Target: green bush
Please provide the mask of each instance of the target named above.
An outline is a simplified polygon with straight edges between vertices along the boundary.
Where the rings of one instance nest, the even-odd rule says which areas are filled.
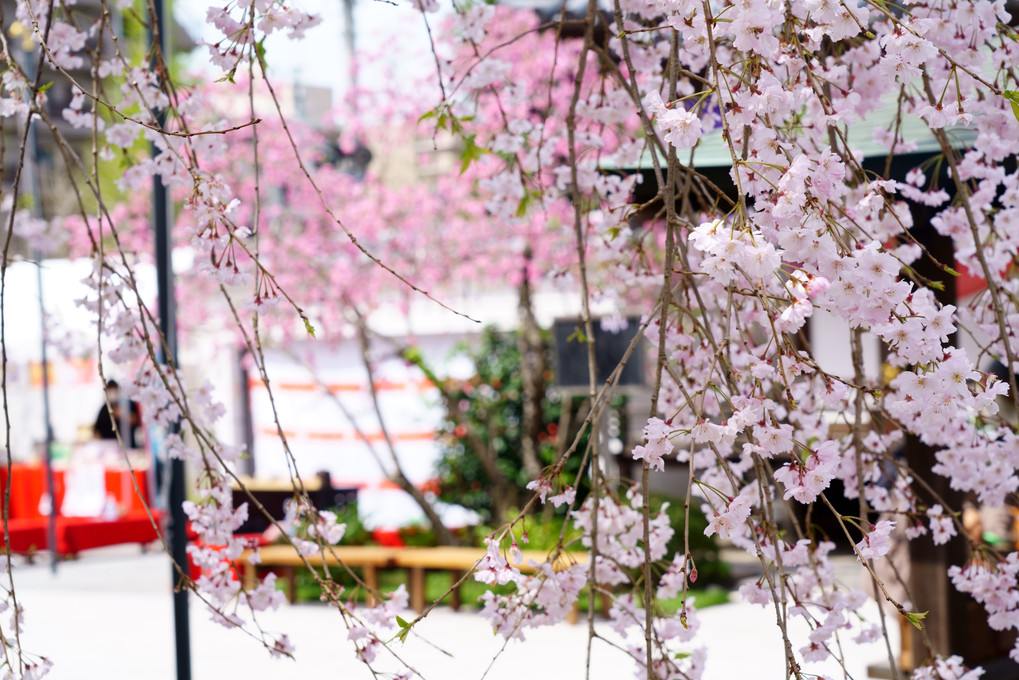
[[[433,529],[425,525],[414,524],[409,526],[401,528],[399,532],[400,537],[406,546],[417,547],[421,547],[434,546],[438,545],[436,533]]]
[[[466,435],[468,427],[489,450],[495,451],[498,468],[517,488],[523,499],[530,493],[525,488],[530,481],[525,471],[520,453],[523,433],[523,386],[515,332],[501,333],[491,327],[485,327],[476,345],[463,344],[454,349],[454,354],[468,357],[476,372],[470,379],[450,384],[459,414],[448,414],[440,429],[442,453],[438,466],[441,487],[439,496],[441,500],[462,505],[489,517],[493,515],[493,501],[490,493],[491,483]],[[543,465],[552,464],[558,451],[556,440],[562,402],[551,381],[554,374],[550,369],[545,375],[546,389],[542,403],[543,434],[537,443],[539,457]],[[547,352],[545,361],[551,367],[552,353]]]
[[[728,585],[728,566],[720,559],[720,553],[715,537],[705,536],[704,531],[707,526],[707,519],[700,510],[697,503],[692,503],[690,510],[690,549],[697,571],[697,587],[702,588],[709,585]],[[564,545],[574,550],[584,550],[579,541],[581,532],[570,524],[563,535],[563,527],[568,518],[562,514],[546,517],[538,513],[528,517],[513,529],[519,548],[550,551],[557,545],[561,535],[565,536]],[[684,532],[685,512],[682,499],[652,493],[650,500],[650,508],[652,515],[659,513],[665,503],[669,504],[665,511],[674,534],[667,547],[667,561],[676,553],[682,554],[684,549]],[[484,525],[475,528],[476,543],[480,545],[484,538],[496,532],[496,527]],[[526,530],[528,541],[523,543],[522,534]],[[668,564],[662,563],[661,568],[665,568]]]
[[[690,546],[691,556],[694,561],[698,579],[696,583],[699,588],[712,584],[728,584],[728,565],[721,560],[718,546],[714,536],[708,537],[703,533],[709,522],[699,508],[699,503],[692,502],[690,510]],[[650,506],[652,513],[658,513],[665,502],[669,503],[666,513],[670,519],[670,524],[675,533],[668,545],[667,553],[670,557],[677,553],[682,554],[684,549],[684,535],[685,511],[682,498],[674,498],[651,493]]]
[[[464,381],[446,381],[446,388],[452,391],[456,413],[448,413],[439,429],[442,452],[437,468],[440,480],[440,500],[468,507],[489,519],[494,518],[491,481],[479,461],[478,452],[472,450],[468,431],[495,453],[499,470],[516,488],[521,502],[525,502],[532,494],[525,486],[532,481],[525,470],[521,456],[523,431],[523,388],[516,332],[503,333],[487,326],[475,345],[462,344],[453,353],[468,358],[475,368],[474,376]],[[542,332],[546,344],[544,381],[545,389],[541,403],[541,430],[535,443],[540,465],[547,466],[555,463],[565,448],[562,444],[572,442],[586,413],[585,399],[564,400],[554,385],[554,353],[551,349],[550,333]],[[578,499],[583,499],[589,491],[588,475],[580,474],[581,454],[587,446],[588,431],[581,436],[575,453],[567,462],[562,473],[563,480],[577,488]],[[564,407],[569,409],[570,432],[559,432]],[[609,402],[612,409],[622,409],[627,397],[618,394]]]
[[[371,531],[366,528],[362,522],[358,511],[358,507],[356,501],[343,507],[333,509],[337,516],[338,522],[346,524],[346,528],[343,538],[340,542],[340,545],[374,545],[375,543]]]
[[[514,527],[513,533],[518,545],[522,549],[550,551],[557,546],[567,520],[565,514],[552,515],[547,518],[540,514],[528,516],[519,524]],[[583,550],[579,543],[581,532],[573,527],[571,522],[565,533],[564,545],[573,550]],[[476,545],[482,545],[485,538],[495,533],[499,528],[486,525],[480,525],[474,528],[475,541]],[[526,542],[523,536],[526,531]]]

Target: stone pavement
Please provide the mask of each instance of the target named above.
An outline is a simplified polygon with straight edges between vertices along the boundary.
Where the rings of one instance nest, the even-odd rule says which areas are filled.
[[[141,554],[135,545],[86,552],[76,561],[61,563],[55,577],[45,560],[15,568],[17,592],[26,612],[23,640],[24,650],[48,656],[55,664],[50,680],[174,680],[175,674],[169,562],[160,552]],[[397,652],[429,680],[508,680],[581,679],[585,677],[588,626],[563,624],[529,633],[526,642],[511,642],[492,664],[503,645],[477,613],[439,609],[419,625],[421,638],[411,637]],[[286,631],[296,647],[296,660],[274,659],[252,639],[211,622],[201,604],[191,597],[192,668],[194,680],[230,679],[259,680],[320,679],[369,680],[372,674],[354,658],[339,614],[319,604],[286,605],[262,618],[266,630]],[[773,610],[733,602],[703,610],[697,643],[709,648],[705,680],[774,679],[784,678],[783,652]],[[623,652],[599,641],[594,645],[590,678],[610,680],[633,677],[635,666]],[[847,639],[842,642],[852,678],[865,678],[866,664],[888,658],[882,643],[859,647]],[[804,671],[843,677],[836,665],[811,663]],[[613,632],[600,622],[597,629],[612,638]],[[799,630],[795,644],[803,644],[805,631]],[[451,656],[434,648],[421,637],[444,648]]]

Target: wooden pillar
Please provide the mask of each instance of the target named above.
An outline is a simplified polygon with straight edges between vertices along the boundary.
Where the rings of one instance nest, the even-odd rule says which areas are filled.
[[[462,604],[460,586],[456,585],[464,575],[464,571],[453,569],[450,572],[451,580],[454,585],[451,600],[451,606],[454,611],[459,611]]]
[[[378,572],[376,566],[372,564],[366,564],[363,568],[364,581],[368,590],[366,600],[369,607],[375,606],[378,602],[375,594],[379,589]]]
[[[924,622],[925,630],[935,653],[942,655],[958,654],[967,658],[969,634],[965,613],[968,597],[958,592],[948,579],[947,572],[950,566],[963,564],[968,556],[964,537],[957,536],[944,545],[936,546],[928,535],[909,542],[910,567],[909,590],[913,600],[912,612],[928,612]],[[955,278],[941,270],[931,259],[954,268],[954,252],[952,239],[938,233],[929,223],[933,212],[930,208],[913,204],[911,208],[915,227],[910,233],[930,252],[912,265],[914,270],[927,280],[941,282],[944,286],[931,290],[942,305],[956,305]],[[948,478],[929,473],[936,460],[936,450],[924,444],[913,435],[908,435],[905,446],[905,461],[916,474],[923,475],[935,493],[953,510],[961,510],[964,495],[950,488]],[[922,665],[928,654],[921,632],[913,629],[913,645],[915,664]],[[930,506],[937,502],[924,490],[914,485],[922,506]],[[954,344],[954,335],[949,341]]]
[[[960,655],[968,666],[985,665],[989,673],[984,678],[1019,678],[1019,666],[1009,663],[999,665],[993,662],[1005,658],[1011,646],[1008,636],[989,629],[983,608],[970,597],[957,591],[946,574],[950,566],[963,566],[970,555],[964,536],[957,535],[944,545],[936,546],[928,534],[909,543],[910,569],[909,588],[913,601],[912,612],[928,612],[924,622],[925,633],[935,654],[944,656]],[[944,503],[954,511],[961,511],[965,498],[963,493],[951,489],[948,478],[929,472],[936,461],[936,450],[910,434],[905,443],[905,458],[910,468],[923,477]],[[921,206],[912,206],[915,227],[911,232],[937,262],[955,268],[952,239],[936,232],[929,224],[934,210]],[[955,278],[938,267],[926,255],[912,266],[918,274],[931,281],[940,281],[943,287],[932,289],[941,305],[956,305]],[[910,627],[915,665],[921,665],[930,660],[923,633]],[[913,485],[923,507],[940,502],[918,485]],[[953,335],[949,343],[956,346],[956,339]]]
[[[419,614],[423,612],[425,608],[425,586],[426,582],[425,575],[425,568],[420,566],[411,566],[409,569],[409,577],[410,603],[413,610]]]

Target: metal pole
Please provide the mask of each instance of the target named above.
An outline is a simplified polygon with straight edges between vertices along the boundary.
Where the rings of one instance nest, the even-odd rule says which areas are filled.
[[[186,569],[188,565],[186,527],[186,517],[183,510],[183,504],[186,499],[184,461],[180,458],[169,461],[169,504],[170,522],[168,529],[171,553],[174,563],[171,570],[173,589],[177,676],[178,680],[191,680],[190,658],[190,642],[188,608],[188,589],[179,586],[178,568]],[[160,324],[167,342],[165,361],[172,361],[176,367],[176,346],[173,296],[174,292],[167,210],[166,189],[156,177],[154,191],[156,253]]]
[[[57,501],[52,463],[53,432],[50,407],[48,353],[42,270],[42,253],[37,250],[32,254],[37,264],[36,275],[40,316],[43,407],[45,433],[44,438],[45,451],[44,458],[46,485],[50,498],[47,529],[47,543],[51,558],[51,573],[56,574],[58,562],[56,532]],[[36,132],[32,114],[25,123],[29,126],[26,138],[27,147],[25,157],[26,171],[32,212],[35,217],[42,219],[41,181],[39,176]],[[35,52],[25,51],[24,62],[29,80],[34,80],[38,65]]]
[[[169,503],[170,523],[168,529],[172,561],[171,577],[174,588],[173,594],[176,668],[178,680],[191,680],[191,671],[188,590],[179,584],[178,569],[187,569],[187,555],[186,518],[182,507],[185,500],[185,465],[182,459],[172,459],[169,466]],[[155,250],[160,327],[165,337],[165,344],[162,361],[177,367],[177,355],[174,281],[172,263],[172,243],[169,226],[169,204],[166,187],[158,176],[153,178],[153,195]],[[169,63],[170,57],[166,31],[163,0],[153,0],[155,26],[162,60],[155,63],[161,81],[167,75],[163,70]],[[157,118],[160,126],[166,125],[166,113],[160,113]],[[159,152],[153,145],[153,155]]]
[[[345,27],[344,32],[345,46],[347,50],[348,64],[348,95],[354,114],[358,114],[357,105],[357,66],[355,61],[356,47],[356,34],[354,12],[354,0],[343,0],[344,18]]]
[[[39,305],[40,315],[43,401],[45,432],[45,454],[44,458],[45,466],[46,482],[50,498],[47,534],[47,541],[51,559],[51,572],[56,575],[58,559],[56,535],[56,519],[58,510],[52,456],[53,438],[49,393],[49,379],[46,326],[41,254],[37,251],[35,255],[37,260],[37,283],[39,291]]]

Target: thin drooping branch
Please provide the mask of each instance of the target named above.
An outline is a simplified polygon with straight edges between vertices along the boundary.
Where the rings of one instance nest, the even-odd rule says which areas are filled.
[[[424,493],[411,482],[404,472],[384,418],[380,404],[371,359],[371,346],[365,317],[358,311],[352,307],[357,319],[357,329],[363,365],[366,371],[368,388],[375,414],[393,466],[390,479],[411,496],[426,516],[441,545],[460,545],[460,540],[443,522],[431,502],[425,497]]]
[[[525,249],[524,270],[518,290],[518,310],[519,328],[517,332],[516,341],[520,362],[522,415],[521,430],[521,453],[524,469],[530,479],[538,479],[542,466],[538,451],[538,437],[544,429],[542,419],[542,404],[545,398],[546,346],[534,315],[530,281],[531,277],[532,259],[529,246]]]
[[[516,512],[520,504],[519,494],[515,485],[502,470],[491,437],[483,438],[478,430],[479,425],[470,421],[460,407],[460,401],[454,388],[439,376],[420,353],[409,348],[398,349],[399,355],[417,367],[437,390],[447,415],[463,433],[462,437],[469,452],[475,456],[492,486],[493,513],[498,522],[510,520],[510,513]]]

